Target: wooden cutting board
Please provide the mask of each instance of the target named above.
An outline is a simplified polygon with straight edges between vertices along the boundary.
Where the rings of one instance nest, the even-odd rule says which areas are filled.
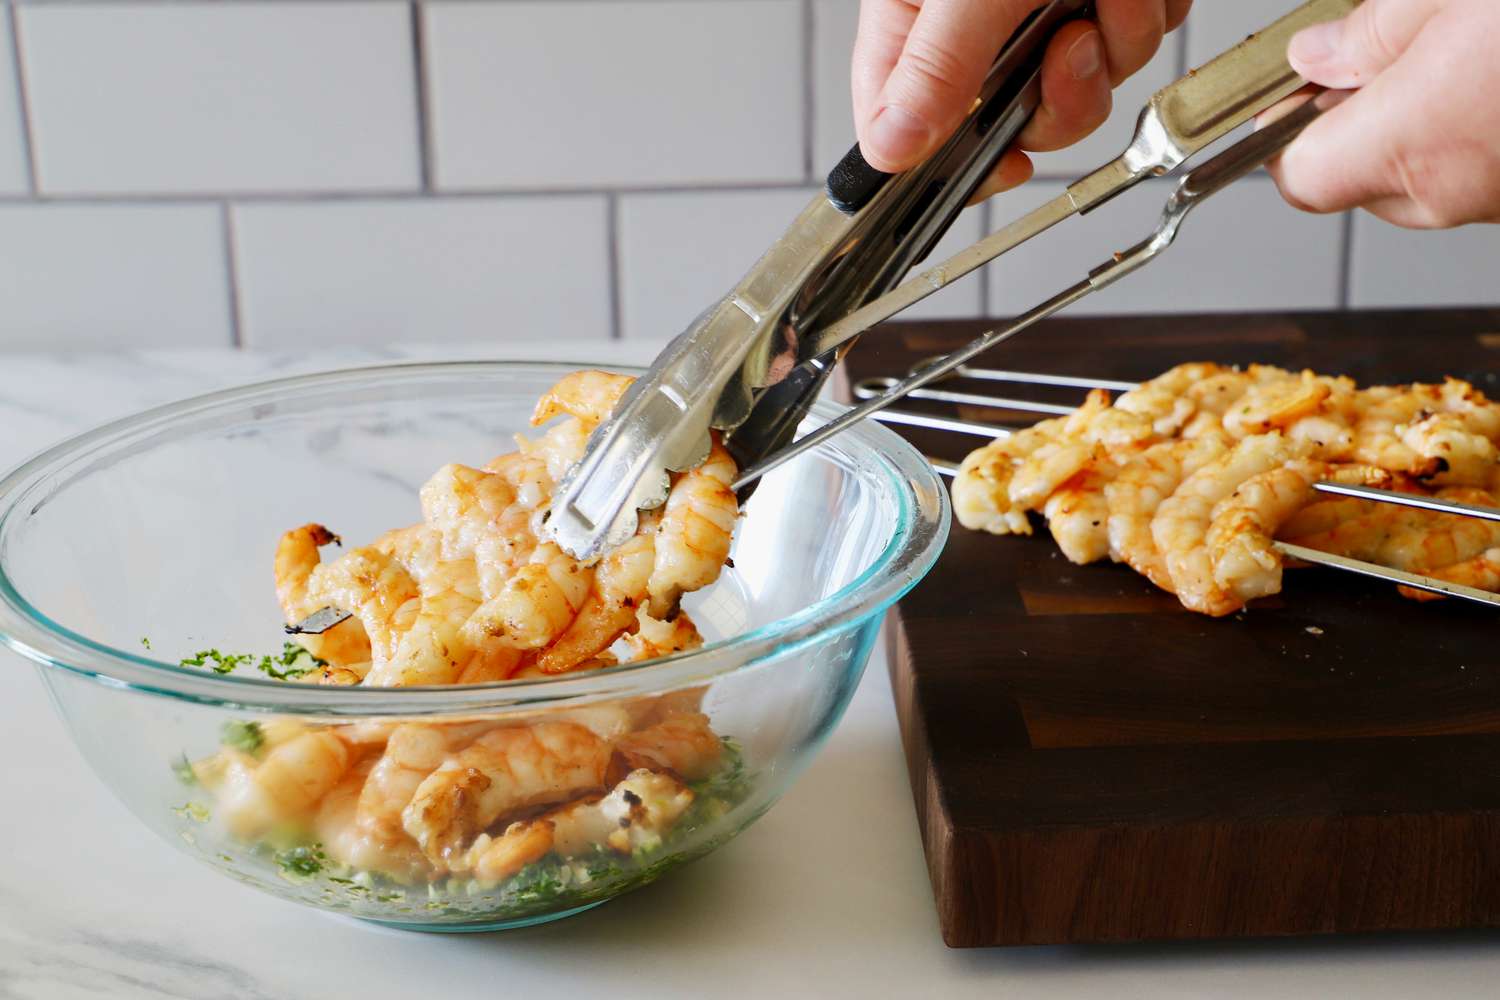
[[[1192,615],[1127,568],[1105,564],[1077,568],[1061,558],[1049,536],[996,538],[956,526],[935,571],[891,612],[891,671],[915,801],[944,937],[954,947],[1316,934],[1402,929],[1500,926],[1500,613],[1460,602],[1417,605],[1383,584],[1317,568],[1291,573],[1286,591],[1223,621]],[[1500,398],[1500,310],[1435,312],[1065,319],[1044,324],[981,359],[986,367],[1140,379],[1186,360],[1260,362],[1353,375],[1363,384],[1461,376]],[[922,357],[952,349],[984,329],[985,323],[892,324],[866,336],[848,360],[847,379],[901,373]],[[958,460],[977,441],[919,430],[908,435],[927,453]],[[965,418],[1005,419],[1006,413],[966,409]],[[981,392],[1026,390],[964,382]],[[952,406],[907,405],[952,416]]]

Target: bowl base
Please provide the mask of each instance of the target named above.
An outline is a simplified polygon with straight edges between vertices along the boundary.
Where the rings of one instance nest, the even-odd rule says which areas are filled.
[[[356,920],[396,930],[436,933],[478,933],[517,929],[548,923],[576,915],[601,905],[609,900],[600,900],[570,909],[552,913],[511,920],[490,921],[456,924],[443,924],[393,921],[359,916]]]

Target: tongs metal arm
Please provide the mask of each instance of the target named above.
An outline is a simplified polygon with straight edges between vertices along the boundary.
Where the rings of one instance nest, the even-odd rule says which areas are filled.
[[[1260,131],[1239,142],[1184,176],[1167,202],[1157,229],[1149,237],[1092,270],[1086,278],[1019,316],[1007,326],[987,332],[964,347],[896,383],[890,390],[855,406],[797,441],[744,470],[734,486],[739,489],[799,454],[831,438],[854,423],[897,402],[912,391],[936,381],[963,364],[1097,290],[1105,288],[1156,259],[1174,242],[1187,215],[1200,203],[1275,157],[1338,98],[1336,92],[1324,92]]]

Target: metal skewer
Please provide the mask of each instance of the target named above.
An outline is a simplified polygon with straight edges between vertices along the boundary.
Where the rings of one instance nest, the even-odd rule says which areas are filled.
[[[1282,555],[1308,563],[1349,572],[1432,593],[1500,607],[1500,595],[1467,586],[1280,541],[1271,544]],[[1480,518],[1500,522],[1500,509],[1491,508],[1369,487],[1325,482],[1314,483],[1314,489],[1322,493],[1410,507],[1448,515]],[[873,418],[883,423],[929,428],[994,439],[1009,437],[1014,431],[993,425],[886,408],[874,414]],[[957,476],[960,466],[947,460],[924,456],[938,473],[951,479]]]

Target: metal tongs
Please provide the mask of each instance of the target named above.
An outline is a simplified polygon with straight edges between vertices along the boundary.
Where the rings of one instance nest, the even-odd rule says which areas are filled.
[[[739,283],[668,346],[593,435],[580,462],[558,484],[544,530],[579,558],[593,558],[634,533],[638,512],[663,503],[671,472],[692,468],[708,455],[711,430],[718,432],[743,471],[734,485],[743,498],[759,476],[1069,304],[1147,264],[1171,244],[1184,218],[1197,204],[1274,157],[1324,109],[1324,99],[1316,99],[1187,174],[1171,197],[1157,232],[1046,302],[800,439],[794,435],[835,364],[860,333],[1074,214],[1086,213],[1148,177],[1161,176],[1304,85],[1284,57],[1291,36],[1306,26],[1340,18],[1358,6],[1359,0],[1313,0],[1152,97],[1140,115],[1134,139],[1120,157],[1072,185],[1064,194],[953,257],[902,283],[907,272],[937,244],[1039,105],[1041,54],[1060,25],[1091,12],[1088,0],[1054,0],[1031,17],[1001,50],[969,115],[955,135],[927,162],[901,175],[887,175],[867,165],[856,146],[830,174],[825,188]]]

